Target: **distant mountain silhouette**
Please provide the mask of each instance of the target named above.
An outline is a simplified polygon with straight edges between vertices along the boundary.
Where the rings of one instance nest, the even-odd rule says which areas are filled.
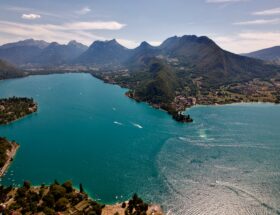
[[[49,45],[47,42],[40,40],[27,39],[29,40],[25,40],[13,43],[10,43],[0,46],[0,59],[6,60],[7,61],[15,65],[20,65],[28,63],[38,56],[42,51],[45,48]]]
[[[109,41],[97,41],[93,42],[91,46],[79,57],[75,60],[75,63],[82,64],[90,65],[103,66],[101,67],[108,66],[119,65],[123,63],[130,55],[132,51],[128,49],[121,45],[115,40],[111,40]]]
[[[263,60],[267,61],[271,61],[280,64],[280,46],[276,46],[274,47],[268,48],[246,54],[244,55],[246,56]]]
[[[45,66],[54,65],[58,65],[71,63],[72,61],[78,57],[87,50],[88,47],[82,44],[75,41],[71,41],[66,45],[62,45],[55,42],[54,42],[50,44],[44,49],[41,52],[38,56],[34,57],[34,59],[30,61],[32,63]]]

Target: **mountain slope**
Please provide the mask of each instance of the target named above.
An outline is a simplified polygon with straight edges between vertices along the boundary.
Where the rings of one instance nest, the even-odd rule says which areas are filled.
[[[274,47],[268,48],[246,54],[244,55],[246,56],[263,60],[275,62],[280,64],[280,46],[276,46]]]
[[[6,62],[2,60],[0,60],[0,80],[5,79],[21,77],[25,75],[25,73],[21,71],[20,71],[14,67],[10,65]]]
[[[275,74],[275,72],[280,69],[267,64],[260,60],[259,60],[237,55],[226,51],[222,49],[210,39],[207,37],[199,37],[191,35],[192,36],[172,37],[163,42],[160,46],[153,49],[152,48],[140,55],[134,55],[130,63],[135,70],[139,66],[138,62],[143,62],[142,59],[146,59],[150,57],[156,57],[165,60],[176,71],[180,71],[181,77],[190,79],[193,78],[202,78],[203,80],[202,84],[206,87],[217,86],[237,82],[247,81],[256,78],[265,78]],[[140,66],[139,70],[141,70]]]
[[[131,54],[124,64],[128,67],[133,71],[135,67],[136,68],[139,69],[145,67],[150,62],[150,58],[152,58],[160,54],[161,50],[156,47],[152,46],[148,43],[144,41],[137,47],[131,51]]]
[[[149,63],[149,68],[145,72],[148,78],[140,80],[141,83],[135,88],[135,97],[139,97],[143,100],[154,104],[167,103],[172,101],[175,95],[175,90],[180,86],[179,81],[176,75],[169,66],[160,60],[156,59],[151,59]]]
[[[39,40],[27,39],[29,40],[18,41],[20,42],[11,43],[0,46],[0,59],[2,59],[11,63],[15,65],[21,65],[29,63],[31,61],[42,52],[43,49],[49,45],[47,42]]]
[[[94,65],[103,67],[110,66],[117,66],[122,64],[129,56],[131,52],[132,51],[128,49],[119,44],[116,40],[112,40],[108,41],[95,41],[88,49],[88,50],[75,60],[75,63],[79,64]]]

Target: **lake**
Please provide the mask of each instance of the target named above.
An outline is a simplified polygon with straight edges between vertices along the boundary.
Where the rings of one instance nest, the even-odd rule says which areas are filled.
[[[0,97],[20,96],[25,97],[33,97],[39,105],[39,111],[9,125],[0,126],[0,135],[16,141],[21,146],[13,163],[1,183],[7,185],[12,184],[17,185],[28,179],[34,184],[50,183],[56,179],[60,181],[71,180],[77,186],[82,183],[86,191],[94,198],[104,203],[113,203],[126,200],[135,192],[148,201],[160,203],[168,214],[240,214],[280,214],[280,106],[271,104],[239,104],[220,106],[199,106],[191,108],[188,112],[195,121],[190,124],[181,124],[172,120],[171,116],[162,111],[154,109],[143,103],[138,103],[124,96],[126,90],[114,85],[106,84],[88,74],[61,74],[57,75],[33,76],[20,79],[0,81]]]

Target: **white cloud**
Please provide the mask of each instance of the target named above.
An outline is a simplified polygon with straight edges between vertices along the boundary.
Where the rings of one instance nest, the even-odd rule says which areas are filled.
[[[33,13],[29,14],[22,14],[22,19],[25,19],[32,20],[41,18],[41,15],[37,14],[31,14]]]
[[[122,45],[128,48],[135,48],[139,46],[141,42],[132,40],[122,39],[120,39],[120,38],[116,40]],[[149,41],[147,42],[153,46],[158,46],[163,42],[159,41]]]
[[[7,11],[12,11],[22,13],[20,12],[24,13],[22,12],[28,13],[39,14],[47,16],[56,17],[60,17],[61,19],[62,15],[60,15],[44,11],[38,10],[36,10],[32,8],[18,7],[11,6],[7,6],[2,8]]]
[[[153,46],[157,46],[161,45],[162,42],[160,41],[149,41],[148,43],[152,45]]]
[[[247,32],[243,32],[230,36],[214,36],[213,38],[215,42],[223,48],[227,50],[229,50],[236,53],[247,53],[258,50],[271,47],[276,46],[280,44],[280,31],[270,32],[249,31]]]
[[[122,39],[120,39],[120,38],[116,40],[122,45],[128,48],[134,48],[138,46],[140,44],[137,42],[132,40]]]
[[[82,24],[78,22],[68,23],[60,25],[46,24],[25,24],[21,23],[4,21],[0,21],[1,44],[9,38],[13,39],[14,38],[24,39],[31,38],[43,40],[50,42],[55,41],[61,43],[66,43],[69,41],[74,39],[82,42],[88,45],[92,43],[95,40],[103,40],[107,38],[101,37],[96,35],[91,32],[93,30],[99,30],[103,29],[108,30],[118,30],[126,25],[113,21],[109,22],[87,22]]]
[[[225,3],[240,2],[244,2],[249,0],[206,0],[206,3]]]
[[[91,10],[89,7],[85,7],[80,10],[76,11],[76,13],[80,15],[84,15],[92,11]]]
[[[255,15],[265,16],[274,15],[280,15],[280,8],[274,8],[272,9],[266,10],[255,12],[252,14]]]
[[[256,20],[247,21],[232,23],[235,25],[257,25],[272,24],[278,24],[280,23],[280,19],[260,19]]]
[[[61,27],[68,29],[81,30],[118,30],[123,28],[127,25],[114,21],[104,22],[98,21],[96,22],[79,22],[67,23]]]
[[[244,39],[251,39],[257,41],[263,41],[267,40],[272,42],[276,42],[280,44],[280,32],[243,32],[238,34],[239,36],[240,37]]]

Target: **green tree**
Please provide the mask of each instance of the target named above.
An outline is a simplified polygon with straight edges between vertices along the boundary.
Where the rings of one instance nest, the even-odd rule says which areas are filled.
[[[68,199],[67,199],[64,197],[60,198],[56,203],[56,210],[61,211],[65,211],[67,208],[67,206],[69,203]]]
[[[73,191],[72,182],[70,181],[66,181],[66,182],[62,184],[64,185],[62,185],[66,190],[67,193],[69,193]]]
[[[31,185],[32,184],[28,181],[24,181],[23,187],[27,189],[28,191],[30,189]]]
[[[44,214],[47,215],[55,215],[55,210],[48,207],[45,207],[43,210]]]
[[[80,188],[80,193],[84,193],[84,189],[82,184],[81,182],[79,186]]]
[[[58,200],[59,198],[64,197],[66,193],[66,189],[60,185],[55,184],[53,185],[52,185],[50,189],[50,193],[54,196],[55,200]]]

